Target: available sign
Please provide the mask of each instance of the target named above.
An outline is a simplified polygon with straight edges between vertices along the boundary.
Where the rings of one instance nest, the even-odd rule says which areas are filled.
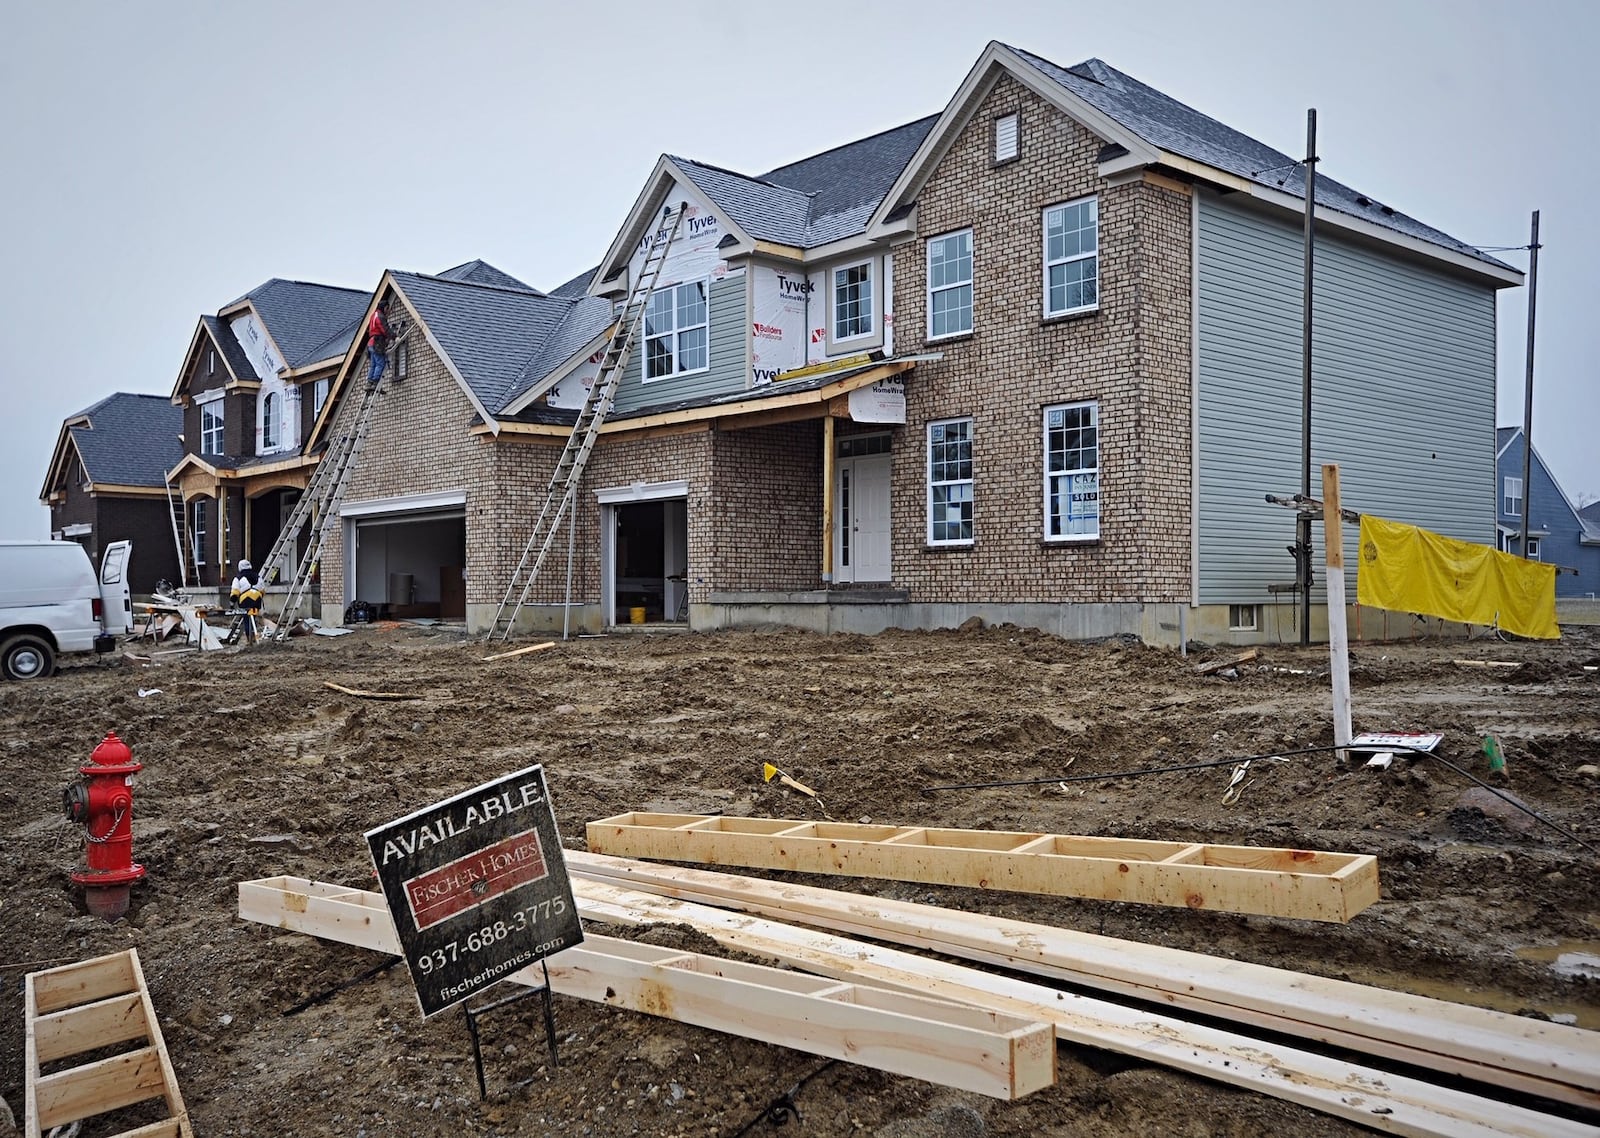
[[[440,1012],[522,968],[583,939],[542,766],[533,766],[463,793],[366,833],[369,847],[425,1017]]]

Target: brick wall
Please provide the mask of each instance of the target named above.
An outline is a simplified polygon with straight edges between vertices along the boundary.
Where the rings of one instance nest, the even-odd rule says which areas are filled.
[[[895,268],[898,349],[943,352],[943,361],[919,364],[907,383],[907,425],[896,432],[893,471],[894,583],[911,589],[914,601],[1118,602],[1171,600],[1187,594],[1189,578],[1190,331],[1189,200],[1183,190],[1140,182],[1110,187],[1097,174],[1097,156],[1103,142],[1009,77],[1000,78],[917,197],[919,239],[897,249]],[[1044,543],[1042,416],[1045,405],[1078,400],[1097,400],[1100,419],[1100,540],[1089,545]],[[1045,208],[1091,194],[1099,195],[1099,308],[1095,313],[1049,320],[1042,318],[1042,213]],[[974,542],[970,547],[927,548],[926,438],[929,421],[966,416],[973,418]],[[973,230],[974,330],[969,336],[926,343],[926,238],[969,227]],[[1015,111],[1020,117],[1019,159],[996,167],[992,157],[992,119]]]
[[[710,519],[702,536],[712,551],[710,579],[717,590],[794,590],[819,588],[821,581],[821,522],[822,425],[819,419],[788,424],[713,434],[714,490]],[[691,513],[691,554],[695,537]],[[707,563],[703,557],[690,565]],[[691,600],[704,599],[691,592]]]

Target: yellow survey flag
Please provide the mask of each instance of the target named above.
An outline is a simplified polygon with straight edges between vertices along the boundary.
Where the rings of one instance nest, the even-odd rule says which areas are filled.
[[[1498,626],[1502,630],[1526,637],[1555,639],[1561,637],[1555,614],[1556,567],[1506,554],[1486,546],[1452,539],[1417,527],[1364,514],[1361,518],[1357,600],[1361,605],[1434,616],[1464,623]]]

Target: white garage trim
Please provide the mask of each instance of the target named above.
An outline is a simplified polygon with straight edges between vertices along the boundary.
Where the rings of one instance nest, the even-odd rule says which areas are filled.
[[[647,483],[635,483],[625,486],[601,488],[595,492],[597,500],[602,505],[617,504],[687,497],[688,480],[676,480],[667,482]]]
[[[466,490],[459,490],[410,495],[342,504],[339,511],[341,517],[347,518],[421,511],[432,511],[457,507],[464,509],[467,499]]]

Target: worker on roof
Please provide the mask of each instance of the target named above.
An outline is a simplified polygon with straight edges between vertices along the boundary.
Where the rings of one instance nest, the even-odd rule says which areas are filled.
[[[375,386],[379,383],[386,366],[391,334],[387,318],[389,303],[388,297],[380,300],[368,324],[369,386]]]
[[[259,584],[258,575],[249,559],[241,559],[238,563],[238,572],[232,583],[230,594],[234,607],[242,611],[240,631],[246,644],[254,644],[257,640],[257,623],[263,599],[263,594]]]

